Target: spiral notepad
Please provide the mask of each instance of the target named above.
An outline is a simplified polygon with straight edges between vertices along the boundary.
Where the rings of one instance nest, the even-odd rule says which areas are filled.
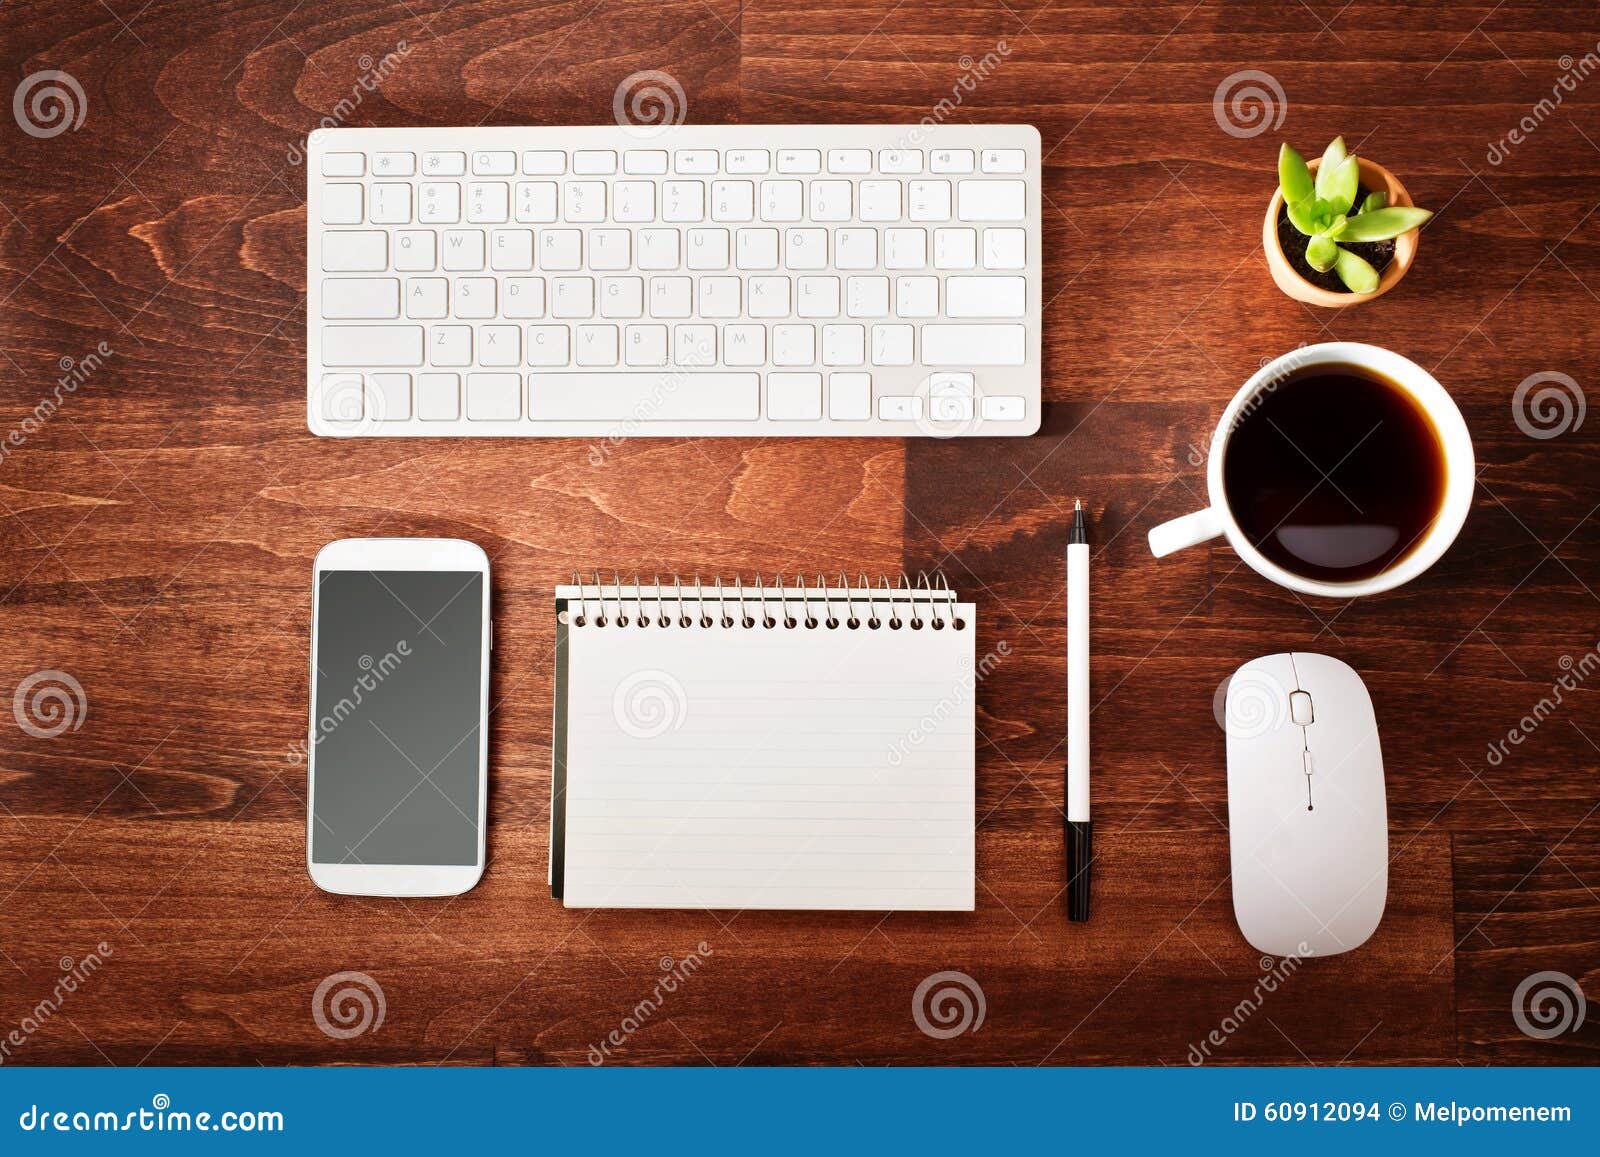
[[[567,907],[912,910],[972,910],[974,903],[974,610],[937,578],[774,584],[676,579],[642,585],[600,581],[558,588],[550,884]]]

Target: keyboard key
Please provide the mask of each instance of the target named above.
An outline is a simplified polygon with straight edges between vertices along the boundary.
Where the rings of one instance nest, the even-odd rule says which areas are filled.
[[[877,268],[877,231],[870,228],[841,228],[835,232],[835,266],[842,270],[871,270]]]
[[[1015,270],[1025,268],[1026,233],[1021,229],[986,229],[983,236],[984,244],[984,268]]]
[[[575,271],[582,267],[582,234],[581,230],[551,229],[540,231],[538,264],[545,270]]]
[[[527,271],[533,269],[534,234],[532,230],[508,229],[494,231],[491,238],[490,255],[490,267],[497,271]]]
[[[783,276],[753,276],[747,280],[747,312],[750,317],[765,319],[788,317],[790,313],[790,278]]]
[[[687,267],[692,270],[726,270],[730,263],[730,232],[724,229],[697,229],[688,231]]]
[[[889,149],[879,151],[878,162],[880,171],[889,174],[915,174],[923,171],[923,157],[920,150]]]
[[[585,325],[577,327],[575,338],[575,363],[581,367],[613,367],[619,363],[619,330],[615,325]]]
[[[809,372],[775,372],[767,374],[768,409],[767,416],[776,421],[817,421],[822,417],[822,374]]]
[[[1026,353],[1026,328],[1021,325],[966,325],[930,324],[921,327],[922,364],[932,366],[1020,366],[1024,364]]]
[[[372,185],[371,192],[370,219],[374,224],[410,224],[412,211],[412,186],[407,183],[380,183]]]
[[[672,374],[674,389],[662,390],[662,374],[647,371],[632,373],[529,373],[528,378],[528,409],[530,418],[548,421],[639,422],[748,421],[758,418],[760,410],[760,376],[755,373],[688,372]]]
[[[887,324],[872,326],[872,364],[882,366],[907,366],[913,363],[914,326],[901,324]]]
[[[769,171],[770,157],[768,151],[763,149],[729,149],[726,154],[726,171],[731,174],[763,174]]]
[[[503,223],[509,219],[509,186],[502,182],[475,183],[468,186],[467,220],[472,223]]]
[[[760,204],[762,220],[774,222],[796,222],[800,220],[803,191],[803,183],[799,181],[783,180],[768,180],[760,183]]]
[[[1026,406],[1025,399],[1019,396],[986,396],[981,401],[981,415],[984,420],[999,421],[1020,421],[1024,419]]]
[[[452,224],[460,221],[460,185],[454,182],[430,182],[419,185],[418,221],[422,223],[435,223]]]
[[[612,218],[620,223],[637,223],[650,222],[655,219],[655,183],[647,181],[619,181],[612,186],[614,204]]]
[[[940,180],[910,181],[908,188],[908,218],[913,221],[945,221],[950,219],[951,197],[951,182]]]
[[[674,153],[674,171],[686,175],[711,175],[719,172],[719,159],[717,150],[703,149],[679,150]]]
[[[330,319],[393,319],[399,317],[399,281],[393,278],[332,278],[323,280],[321,288],[321,316]]]
[[[472,330],[470,326],[449,325],[431,327],[429,334],[430,355],[429,359],[431,366],[464,367],[472,365]]]
[[[974,160],[973,150],[968,149],[935,149],[930,154],[930,171],[934,173],[964,174],[973,172]]]
[[[667,172],[668,158],[665,150],[630,150],[624,153],[624,172],[631,175],[662,175]]]
[[[609,277],[602,280],[600,295],[600,315],[605,318],[626,319],[643,317],[644,308],[644,279],[639,277]]]
[[[929,397],[928,402],[929,416],[936,422],[961,422],[970,421],[973,415],[974,403],[972,398],[967,396],[944,395]]]
[[[650,281],[647,307],[651,317],[669,319],[686,318],[691,315],[692,279],[688,277],[652,277]]]
[[[931,276],[913,276],[896,278],[896,314],[901,317],[922,319],[937,317],[939,312],[939,279]]]
[[[850,371],[849,373],[833,373],[828,376],[829,416],[832,420],[849,421],[865,421],[871,419],[871,374]]]
[[[899,221],[901,214],[901,182],[891,181],[861,181],[860,186],[860,200],[859,217],[864,222],[886,222]]]
[[[321,378],[319,389],[319,412],[324,420],[332,422],[356,422],[364,416],[364,388],[361,373],[324,373]]]
[[[466,158],[463,152],[449,151],[423,153],[422,168],[423,174],[427,176],[463,176],[466,170]]]
[[[335,231],[321,234],[322,269],[326,272],[381,272],[387,269],[388,235],[380,231]]]
[[[406,373],[374,373],[366,375],[365,384],[366,391],[365,398],[366,413],[377,420],[387,422],[408,420],[412,417],[411,376]]]
[[[466,417],[472,421],[516,420],[521,417],[521,379],[518,373],[474,373],[466,375]]]
[[[517,155],[511,151],[480,151],[473,154],[472,162],[474,175],[497,176],[509,176],[517,173]]]
[[[722,222],[748,222],[754,218],[754,183],[746,181],[717,181],[712,183],[712,195],[711,214],[712,220]]]
[[[773,326],[771,335],[773,364],[781,366],[810,366],[816,362],[816,328],[806,324],[781,324]],[[818,383],[820,394],[820,377]]]
[[[409,278],[406,285],[406,316],[411,319],[422,320],[439,320],[447,317],[449,291],[447,278]]]
[[[616,172],[617,158],[616,153],[610,150],[580,150],[573,154],[573,174],[578,175],[611,175]]]
[[[563,190],[563,219],[570,223],[597,223],[606,220],[606,186],[604,182],[582,182],[570,181],[565,183]]]
[[[826,366],[858,366],[865,363],[865,326],[853,324],[837,324],[823,326],[822,356],[821,361]]]
[[[415,155],[410,152],[377,152],[372,157],[372,172],[375,177],[407,177],[415,175]]]
[[[821,154],[819,150],[811,149],[782,149],[777,151],[777,170],[781,173],[814,174],[821,171]]]
[[[804,318],[833,318],[838,316],[840,311],[840,283],[838,277],[826,276],[800,277],[797,281],[796,314]]]
[[[742,278],[734,277],[703,277],[699,279],[700,313],[705,318],[736,318],[740,315]]]
[[[716,327],[711,325],[675,325],[673,336],[673,360],[675,364],[686,366],[715,366],[717,351]]]
[[[395,269],[402,272],[427,272],[436,269],[436,233],[431,230],[407,230],[395,233]]]
[[[592,318],[594,314],[594,280],[588,277],[562,277],[551,280],[551,304],[550,313],[553,318],[578,320]]]
[[[680,267],[680,232],[675,229],[640,229],[638,233],[638,268],[648,271],[663,271],[674,270]]]
[[[1022,181],[965,180],[958,182],[958,219],[965,221],[1022,221],[1026,212],[1026,184]]]
[[[775,270],[778,266],[779,234],[776,229],[763,229],[748,228],[736,230],[736,267],[742,270]]]
[[[514,325],[489,325],[478,328],[478,364],[491,367],[518,367],[521,363],[521,327]]]
[[[983,173],[1004,174],[1020,174],[1026,172],[1026,154],[1024,150],[1016,149],[1003,149],[999,150],[982,150],[982,169]]]
[[[408,325],[378,325],[364,326],[328,325],[321,329],[321,360],[324,365],[339,367],[409,367],[422,365],[423,327]]]
[[[811,219],[820,222],[842,222],[851,220],[853,187],[851,181],[819,180],[810,183],[811,205]]]
[[[705,216],[705,183],[698,181],[666,181],[662,189],[662,219],[667,222],[690,223],[703,221]]]
[[[624,363],[631,367],[661,367],[667,365],[667,340],[668,330],[665,325],[641,324],[626,326],[623,339]]]
[[[973,269],[976,265],[977,234],[975,229],[955,228],[934,229],[934,267],[938,269]]]
[[[459,375],[452,373],[427,373],[418,375],[416,387],[416,409],[418,418],[425,421],[454,421],[460,419],[460,398]]]
[[[626,229],[596,229],[589,232],[589,268],[598,271],[622,271],[632,268],[632,233]]]
[[[749,323],[724,325],[722,334],[725,364],[732,366],[763,366],[766,362],[766,326]]]
[[[545,311],[545,280],[540,277],[515,277],[505,279],[502,308],[504,316],[515,319],[532,319],[543,318]]]
[[[526,336],[527,361],[530,366],[545,366],[560,367],[568,365],[570,360],[569,346],[570,336],[569,328],[564,325],[527,326]]]
[[[516,187],[515,217],[519,223],[550,223],[556,221],[558,188],[555,182],[536,181],[532,182],[519,182]]]
[[[894,270],[916,270],[925,268],[927,264],[927,232],[921,229],[886,229],[884,233],[884,268]]]
[[[442,265],[445,270],[468,272],[479,271],[485,268],[485,233],[480,230],[448,230],[443,235]]]
[[[1025,316],[1026,282],[1024,277],[952,276],[946,279],[946,315],[953,318],[1020,318]]]
[[[936,372],[928,376],[927,384],[929,397],[952,394],[971,398],[975,391],[974,375],[969,372]]]
[[[353,225],[363,222],[363,187],[358,184],[330,184],[322,187],[321,220],[323,224]]]
[[[522,172],[527,175],[563,175],[566,171],[566,155],[563,151],[537,150],[522,153]]]
[[[878,399],[879,418],[884,420],[917,421],[922,418],[923,408],[922,398],[917,396],[885,396]]]
[[[889,278],[880,276],[860,277],[848,277],[846,284],[846,315],[856,318],[885,318],[889,312]]]
[[[820,270],[828,268],[828,234],[825,228],[793,228],[785,231],[783,238],[783,264],[791,270]]]
[[[863,175],[872,173],[872,152],[867,149],[848,149],[846,150],[829,150],[827,156],[829,172],[838,174]]]
[[[362,177],[365,172],[365,156],[359,152],[331,152],[323,154],[321,164],[321,172],[323,176],[336,177]]]

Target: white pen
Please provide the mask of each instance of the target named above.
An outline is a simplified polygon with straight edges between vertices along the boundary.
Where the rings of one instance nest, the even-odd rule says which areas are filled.
[[[1087,921],[1089,910],[1092,851],[1089,778],[1089,551],[1086,522],[1081,500],[1075,500],[1074,515],[1066,553],[1067,581],[1067,736],[1065,836],[1069,920]]]

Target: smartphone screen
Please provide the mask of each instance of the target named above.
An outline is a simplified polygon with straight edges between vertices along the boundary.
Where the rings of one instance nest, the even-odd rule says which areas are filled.
[[[470,866],[478,864],[480,767],[485,579],[483,573],[460,571],[331,570],[318,572],[312,735],[314,762],[310,833],[311,861],[319,864]]]

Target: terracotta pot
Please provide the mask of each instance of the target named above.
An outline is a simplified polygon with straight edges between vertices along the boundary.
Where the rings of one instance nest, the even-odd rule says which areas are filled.
[[[1329,291],[1310,283],[1296,272],[1278,243],[1277,224],[1284,198],[1280,187],[1275,193],[1269,205],[1263,227],[1263,244],[1271,274],[1278,287],[1291,298],[1313,305],[1331,308],[1341,308],[1372,300],[1386,293],[1400,282],[1413,262],[1419,242],[1419,229],[1414,229],[1394,239],[1394,255],[1381,274],[1377,288],[1369,294]],[[1361,184],[1369,190],[1386,192],[1390,206],[1409,207],[1414,204],[1405,188],[1394,175],[1381,165],[1358,157]],[[1309,161],[1308,166],[1314,174],[1321,157]]]

